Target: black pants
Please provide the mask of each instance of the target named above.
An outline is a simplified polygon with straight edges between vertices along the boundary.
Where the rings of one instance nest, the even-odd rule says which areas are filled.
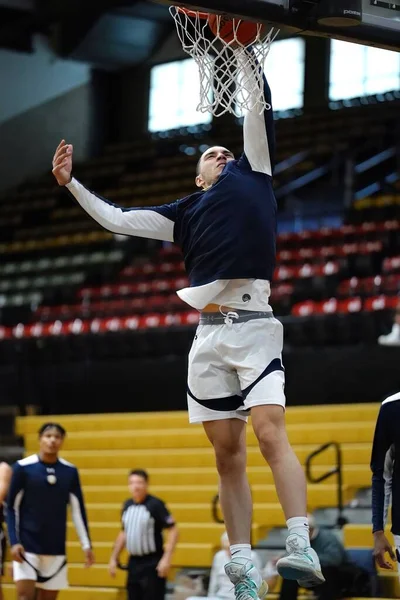
[[[166,585],[166,579],[159,577],[157,573],[156,568],[159,559],[155,561],[140,563],[131,558],[129,562],[127,586],[128,594],[128,600],[164,600]]]
[[[4,568],[6,553],[6,536],[3,528],[1,524],[0,526],[0,576],[4,576]]]
[[[363,573],[364,577],[360,577],[360,569],[354,565],[350,564],[345,564],[339,567],[322,567],[322,571],[326,582],[311,589],[318,600],[338,600],[355,594],[354,586],[357,578],[363,585],[363,590],[365,585],[364,579],[369,578],[367,573]],[[299,587],[297,581],[283,579],[279,600],[297,600],[298,591]],[[365,595],[371,595],[366,593]]]

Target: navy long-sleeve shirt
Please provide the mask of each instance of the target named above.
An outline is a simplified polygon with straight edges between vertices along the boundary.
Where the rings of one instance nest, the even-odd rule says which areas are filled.
[[[372,482],[372,510],[373,532],[383,530],[386,522],[389,505],[392,499],[392,533],[400,536],[400,405],[400,392],[385,399],[381,406],[376,425],[371,458]]]
[[[41,461],[38,455],[32,455],[14,463],[12,477],[7,502],[7,525],[11,545],[21,543],[27,552],[43,555],[66,555],[67,506],[71,505],[72,515],[77,532],[84,550],[89,549],[91,545],[83,497],[77,468],[70,463],[60,458],[54,463],[45,463]]]
[[[244,151],[240,158],[227,163],[217,181],[207,190],[198,191],[173,203],[159,206],[124,208],[115,205],[87,189],[74,178],[66,187],[83,208],[103,227],[115,233],[175,242],[182,250],[192,292],[191,297],[201,295],[201,299],[189,302],[198,309],[213,301],[215,292],[212,283],[223,281],[242,280],[271,282],[275,265],[277,208],[272,181],[275,149],[274,126],[270,88],[264,76],[264,94],[269,107],[264,111],[257,103],[244,117]],[[251,78],[251,70],[249,66],[247,75]]]

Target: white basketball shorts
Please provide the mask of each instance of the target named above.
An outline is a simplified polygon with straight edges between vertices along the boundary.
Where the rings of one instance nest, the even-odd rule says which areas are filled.
[[[256,406],[269,404],[285,406],[284,383],[285,385],[284,368],[282,362],[283,336],[283,325],[270,314],[270,318],[253,318],[243,321],[228,318],[226,323],[216,317],[217,324],[199,324],[189,355],[188,376],[188,401],[189,419],[191,423],[236,418],[246,420],[251,408]]]
[[[24,561],[21,563],[13,561],[13,577],[14,581],[27,580],[33,580],[37,582],[35,587],[47,590],[61,590],[68,587],[67,569],[67,565],[62,566],[65,561],[65,556],[61,555],[39,555],[27,552],[26,551],[25,556],[28,562]],[[44,579],[47,581],[42,581]]]

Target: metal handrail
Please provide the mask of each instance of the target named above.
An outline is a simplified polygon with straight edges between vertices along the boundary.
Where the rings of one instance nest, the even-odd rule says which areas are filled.
[[[309,482],[314,483],[319,483],[334,475],[337,475],[337,504],[338,512],[337,525],[341,528],[346,524],[347,520],[343,515],[344,508],[343,503],[343,489],[342,466],[342,455],[340,443],[332,441],[322,445],[309,455],[306,460],[306,475]],[[311,470],[311,465],[313,458],[331,447],[335,448],[336,454],[336,466],[324,474],[317,478],[313,477]]]
[[[217,494],[213,497],[211,507],[212,516],[215,522],[220,524],[224,524],[225,522],[223,518],[219,514],[218,505],[219,507],[219,494]],[[253,544],[253,530],[251,526],[250,533],[250,542],[252,546]]]
[[[215,522],[222,524],[224,524],[224,520],[223,518],[219,516],[218,506],[219,502],[219,494],[217,494],[213,497],[212,502],[212,516]]]

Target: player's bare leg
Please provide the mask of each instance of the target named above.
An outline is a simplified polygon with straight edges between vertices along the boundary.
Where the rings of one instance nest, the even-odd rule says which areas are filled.
[[[285,515],[289,531],[286,546],[288,556],[277,562],[278,572],[284,577],[298,580],[304,586],[316,585],[324,581],[317,555],[310,547],[309,531],[307,517],[307,498],[305,474],[288,440],[285,424],[284,411],[283,407],[276,405],[265,405],[252,408],[251,413],[253,428],[257,437],[261,451],[272,471],[279,500]]]
[[[285,424],[283,407],[276,405],[265,405],[252,408],[251,413],[253,429],[257,437],[262,455],[268,463],[272,471],[279,500],[287,520],[293,517],[307,515],[307,501],[306,482],[304,472],[288,440]]]
[[[16,589],[17,595],[18,600],[36,600],[36,580],[20,580],[15,582]]]
[[[251,548],[250,544],[252,513],[252,500],[246,472],[246,423],[239,419],[228,419],[202,423],[207,435],[214,448],[219,479],[219,491],[221,505],[230,544],[232,559],[226,566],[227,574],[235,586],[235,596],[244,600],[255,600],[259,598],[265,598],[268,588],[260,574],[251,562]]]
[[[55,590],[49,590],[39,589],[37,595],[36,600],[56,600],[56,599],[58,595],[59,591]]]
[[[250,534],[252,515],[252,500],[246,472],[246,423],[239,419],[227,419],[215,421],[204,422],[203,426],[208,437],[214,448],[219,479],[219,496],[230,545],[250,543]]]

